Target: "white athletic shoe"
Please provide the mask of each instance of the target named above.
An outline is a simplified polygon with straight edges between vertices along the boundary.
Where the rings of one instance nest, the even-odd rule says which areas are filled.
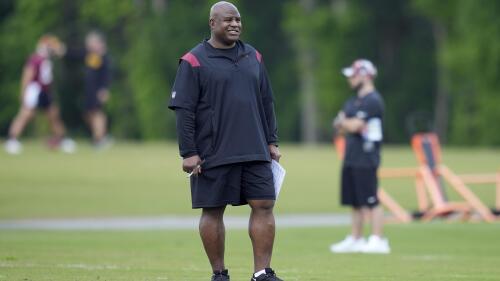
[[[65,152],[70,154],[75,152],[76,150],[76,142],[69,138],[63,138],[65,139],[61,140],[60,147],[61,151]]]
[[[390,253],[390,249],[388,239],[379,237],[380,236],[375,235],[371,235],[368,240],[368,241],[365,245],[362,250],[363,253],[382,254],[388,254]]]
[[[7,153],[14,155],[20,154],[22,151],[22,144],[16,139],[10,139],[5,142],[5,149]]]
[[[100,140],[93,143],[95,149],[99,151],[105,150],[110,148],[114,143],[114,142],[113,138],[109,136],[105,136],[104,138]]]
[[[334,253],[357,253],[362,251],[366,243],[365,239],[363,238],[356,239],[352,236],[350,235],[345,238],[345,239],[338,243],[330,245],[330,251]]]

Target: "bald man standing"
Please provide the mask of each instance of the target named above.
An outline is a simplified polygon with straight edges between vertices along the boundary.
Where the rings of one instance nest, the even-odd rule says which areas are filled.
[[[251,46],[239,40],[242,29],[241,17],[237,7],[228,2],[222,1],[213,5],[210,12],[209,24],[211,32],[210,38],[199,44],[181,58],[171,96],[169,108],[176,111],[177,131],[183,170],[189,173],[193,208],[201,208],[202,212],[199,227],[200,235],[207,255],[213,270],[212,281],[223,281],[230,280],[229,275],[224,263],[225,231],[223,216],[227,205],[239,206],[248,204],[251,209],[249,232],[253,247],[254,261],[254,272],[251,281],[281,281],[270,267],[275,233],[275,224],[273,210],[276,197],[273,185],[273,176],[270,165],[271,159],[278,161],[281,156],[277,144],[278,138],[272,90],[261,54]]]

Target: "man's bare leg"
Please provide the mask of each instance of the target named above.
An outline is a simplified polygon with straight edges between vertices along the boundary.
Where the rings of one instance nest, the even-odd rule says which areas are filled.
[[[52,105],[48,108],[47,113],[47,115],[53,135],[58,139],[62,139],[65,135],[66,131],[63,123],[60,117],[59,110],[59,109],[56,105]]]
[[[384,217],[383,208],[380,206],[376,206],[368,210],[369,211],[371,216],[372,228],[372,234],[377,236],[379,237],[383,237],[383,233]]]
[[[106,135],[107,129],[107,118],[103,111],[99,110],[96,109],[89,112],[88,115],[89,123],[92,133],[93,140],[96,142],[103,140]]]
[[[273,212],[274,200],[249,200],[248,202],[252,210],[251,212],[249,224],[249,234],[253,245],[254,261],[254,271],[256,272],[270,267],[271,260],[275,235],[275,221]]]
[[[35,114],[35,110],[33,109],[29,109],[25,107],[22,107],[14,119],[9,129],[9,138],[12,139],[18,139],[19,137],[22,133],[29,121],[33,118]]]
[[[351,234],[354,239],[358,239],[363,237],[363,230],[364,216],[364,212],[362,208],[353,208],[352,211],[352,217]]]
[[[213,270],[214,271],[221,271],[225,269],[224,261],[225,239],[225,230],[223,218],[225,207],[221,207],[217,208],[203,208],[201,218],[200,217],[199,230],[200,234],[205,250]]]

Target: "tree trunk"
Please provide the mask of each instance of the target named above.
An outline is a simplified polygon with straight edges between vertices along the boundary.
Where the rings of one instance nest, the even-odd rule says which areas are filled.
[[[298,39],[297,49],[300,68],[300,76],[301,112],[301,140],[307,144],[314,144],[318,142],[317,119],[317,107],[315,93],[314,68],[314,51],[310,44],[311,40],[309,31],[307,30],[302,34],[298,34],[295,36],[301,36],[303,40]],[[300,4],[304,10],[305,16],[307,16],[311,14],[314,8],[315,2],[314,0],[301,0]]]
[[[436,97],[434,107],[434,129],[442,143],[446,143],[447,137],[449,114],[449,94],[448,81],[445,66],[443,59],[443,55],[447,37],[446,28],[442,24],[434,22],[433,27],[433,34],[435,39],[437,56],[436,87]]]
[[[160,14],[164,12],[166,10],[168,2],[167,0],[152,0],[151,3],[152,9],[155,13]]]

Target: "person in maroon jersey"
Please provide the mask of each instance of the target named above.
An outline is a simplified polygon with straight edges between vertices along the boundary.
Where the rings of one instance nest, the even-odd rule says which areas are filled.
[[[63,56],[65,52],[65,45],[56,37],[52,35],[43,35],[39,40],[35,51],[30,57],[24,67],[21,82],[21,106],[9,129],[9,137],[5,145],[6,151],[11,154],[19,154],[22,150],[22,146],[18,139],[29,121],[34,117],[37,110],[41,110],[45,112],[49,122],[53,135],[49,145],[54,148],[58,147],[65,152],[72,153],[75,149],[75,143],[70,139],[65,137],[65,128],[59,114],[59,110],[58,106],[54,104],[50,89],[53,78],[52,65],[51,57],[55,55],[59,57]]]

